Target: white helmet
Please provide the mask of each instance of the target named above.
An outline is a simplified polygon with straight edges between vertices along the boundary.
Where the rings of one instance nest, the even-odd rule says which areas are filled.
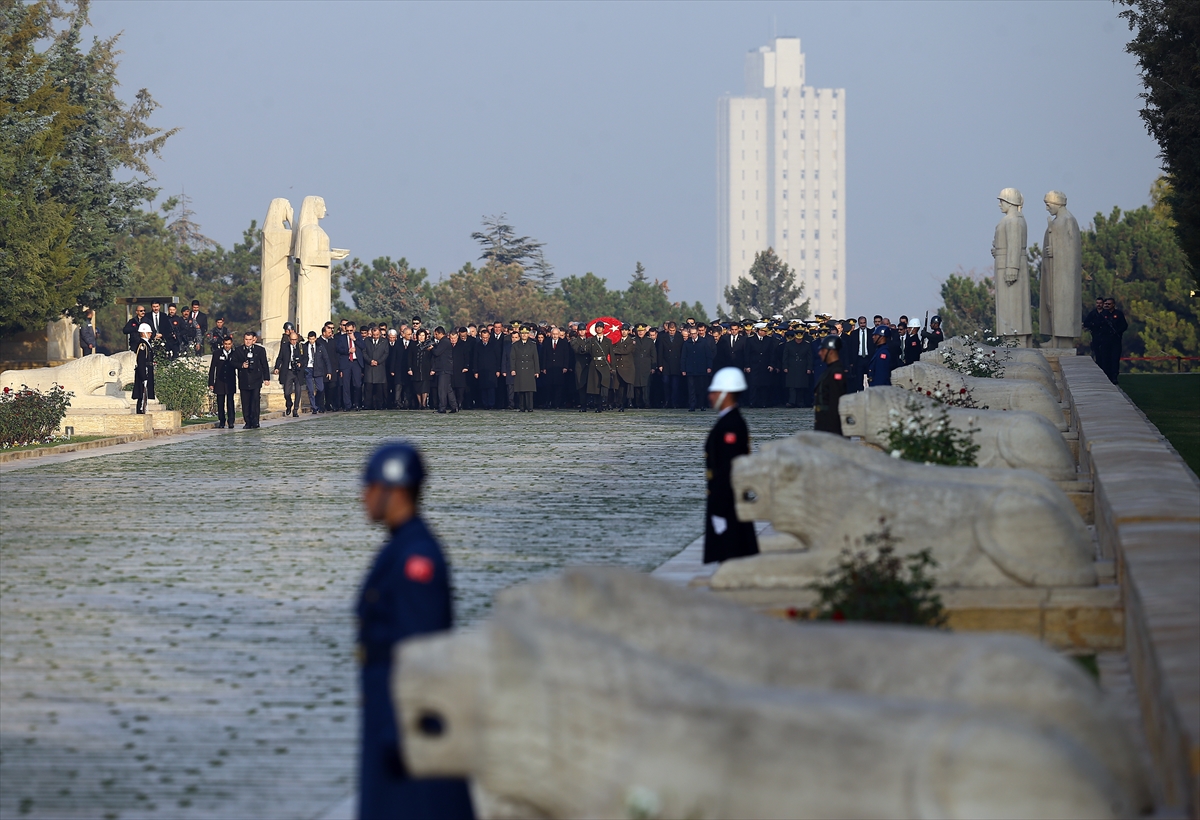
[[[746,391],[748,387],[744,374],[741,369],[734,367],[725,367],[715,372],[707,392],[728,393],[738,393]]]
[[[148,333],[152,332],[152,327],[147,323],[141,323],[138,328],[138,333]]]

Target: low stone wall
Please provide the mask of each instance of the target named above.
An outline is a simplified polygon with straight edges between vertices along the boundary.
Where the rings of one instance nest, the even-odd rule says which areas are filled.
[[[1089,357],[1063,358],[1059,364],[1071,407],[1071,428],[1078,431],[1081,472],[1090,472],[1094,483],[1095,526],[1101,551],[1115,560],[1125,603],[1125,647],[1142,711],[1145,732],[1163,791],[1166,808],[1200,817],[1200,481],[1118,387],[1113,386]]]

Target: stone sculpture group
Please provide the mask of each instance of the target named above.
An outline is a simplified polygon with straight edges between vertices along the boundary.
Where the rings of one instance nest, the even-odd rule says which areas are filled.
[[[800,625],[777,622],[701,592],[671,587],[646,576],[619,569],[589,568],[509,590],[499,596],[492,618],[476,630],[414,639],[398,646],[393,682],[404,763],[415,775],[469,777],[479,817],[654,817],[1121,817],[1136,813],[1148,803],[1146,782],[1119,720],[1096,687],[1073,663],[1025,638],[952,634],[915,628],[857,625]]]
[[[1050,214],[1042,251],[1039,318],[1040,332],[1050,337],[1050,348],[1071,348],[1081,333],[1081,239],[1078,222],[1066,207],[1067,197],[1060,191],[1050,191],[1043,200]],[[999,206],[1004,216],[996,228],[993,244],[997,335],[1014,341],[1022,348],[1031,348],[1032,330],[1031,300],[1027,254],[1028,229],[1023,214],[1023,197],[1016,188],[1004,188],[998,196]]]
[[[264,342],[277,342],[281,337],[284,324],[289,322],[305,332],[312,330],[318,332],[331,317],[331,261],[347,258],[349,251],[330,247],[329,237],[318,222],[328,215],[323,197],[307,195],[302,203],[298,220],[294,218],[293,208],[287,199],[275,198],[269,206],[262,233],[261,279],[262,283],[262,314],[261,337]]]

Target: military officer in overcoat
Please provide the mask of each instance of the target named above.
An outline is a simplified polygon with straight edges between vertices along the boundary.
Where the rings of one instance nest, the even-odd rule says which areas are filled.
[[[612,380],[612,388],[616,395],[616,402],[619,412],[624,412],[633,397],[633,389],[636,379],[636,369],[635,358],[636,342],[630,331],[630,327],[626,324],[621,327],[622,339],[612,346],[612,358],[611,362]]]
[[[753,522],[742,522],[737,519],[731,473],[733,459],[750,453],[750,439],[747,426],[738,408],[738,396],[748,388],[742,369],[725,367],[715,373],[709,386],[709,402],[719,415],[705,443],[706,483],[705,538],[703,559],[705,563],[758,554],[758,546]]]
[[[425,471],[419,452],[405,441],[383,444],[369,459],[363,478],[363,504],[370,520],[388,527],[390,538],[376,556],[363,583],[356,606],[362,713],[359,776],[359,817],[365,820],[377,818],[470,819],[475,816],[466,781],[457,778],[415,779],[406,771],[391,693],[394,646],[411,637],[449,630],[453,624],[450,572],[440,545],[419,514],[419,499]]]

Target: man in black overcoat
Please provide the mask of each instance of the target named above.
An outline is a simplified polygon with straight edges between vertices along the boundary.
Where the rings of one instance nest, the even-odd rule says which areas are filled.
[[[716,372],[709,387],[709,400],[718,417],[705,443],[706,477],[705,543],[703,559],[706,563],[757,554],[759,550],[753,522],[742,522],[737,518],[731,472],[733,459],[750,453],[750,439],[747,426],[738,408],[738,396],[748,388],[742,370],[729,367]]]

